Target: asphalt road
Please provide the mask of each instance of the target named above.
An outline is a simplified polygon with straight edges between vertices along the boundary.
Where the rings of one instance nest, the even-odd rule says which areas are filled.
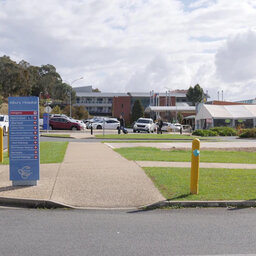
[[[0,222],[1,226],[0,243],[1,256],[17,255],[22,256],[47,255],[77,255],[112,255],[199,255],[228,254],[251,254],[256,253],[256,209],[241,209],[237,210],[219,209],[184,209],[158,210],[146,212],[139,212],[80,210],[50,210],[0,209]]]

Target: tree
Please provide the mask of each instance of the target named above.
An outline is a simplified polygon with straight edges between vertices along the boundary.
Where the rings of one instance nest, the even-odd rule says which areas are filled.
[[[178,112],[177,115],[177,119],[180,124],[182,124],[184,118],[181,112]]]
[[[82,120],[83,119],[88,119],[89,113],[88,115],[88,111],[85,108],[84,106],[76,106],[74,107],[75,109],[73,113],[73,117],[76,119]]]
[[[62,113],[60,108],[57,104],[52,110],[51,113],[54,114],[61,114]]]
[[[194,88],[190,86],[190,88],[189,88],[187,93],[186,96],[188,100],[188,101],[192,102],[193,106],[195,106],[197,102],[198,103],[202,102],[204,94],[203,90],[198,83],[194,87]]]
[[[134,103],[132,110],[132,122],[136,121],[138,118],[143,117],[144,117],[144,109],[140,100],[136,100]]]
[[[102,92],[97,88],[93,89],[92,88],[92,92]]]

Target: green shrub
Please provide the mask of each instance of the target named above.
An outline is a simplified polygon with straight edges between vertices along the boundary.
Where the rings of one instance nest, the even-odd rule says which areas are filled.
[[[216,132],[218,132],[216,133],[220,136],[235,136],[237,135],[237,131],[233,128],[229,127],[213,127],[215,128],[211,128],[210,130]]]
[[[244,129],[239,136],[241,138],[256,138],[256,128],[251,128],[253,129]]]
[[[209,130],[205,130],[199,129],[195,131],[191,134],[193,135],[206,137],[204,136],[218,136],[218,133],[214,131]]]

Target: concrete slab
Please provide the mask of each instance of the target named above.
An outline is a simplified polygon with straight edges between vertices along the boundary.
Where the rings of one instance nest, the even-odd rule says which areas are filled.
[[[104,143],[107,145],[112,148],[136,147],[151,147],[167,149],[178,148],[184,148],[191,149],[193,143],[189,142],[179,142],[161,143],[157,143],[151,142],[153,143],[147,143],[139,142],[137,143]],[[237,148],[235,149],[244,148],[256,148],[256,140],[252,141],[244,141],[229,142],[231,141],[225,142],[205,142],[201,141],[200,146],[201,148],[208,149],[206,148],[212,149],[216,148],[221,149]]]
[[[64,203],[72,206],[81,207],[117,208],[122,208],[137,207],[154,203],[164,199],[152,182],[146,175],[142,169],[134,162],[129,161],[125,159],[105,145],[100,143],[69,143],[66,155],[63,164],[61,165],[59,173],[51,200]]]
[[[137,164],[142,167],[181,167],[190,168],[191,166],[191,162],[172,162],[154,161],[136,161]],[[200,168],[216,168],[235,169],[256,169],[256,164],[244,164],[224,163],[203,163],[201,162],[200,164]]]
[[[12,183],[9,179],[9,165],[0,165],[0,197],[4,197],[22,199],[29,199],[46,200],[50,199],[59,168],[60,164],[45,164],[40,166],[40,174],[41,176],[37,186],[12,186]]]

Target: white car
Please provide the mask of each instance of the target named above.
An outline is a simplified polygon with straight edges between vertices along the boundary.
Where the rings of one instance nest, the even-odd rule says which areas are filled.
[[[171,123],[167,122],[163,122],[163,125],[161,129],[163,131],[170,132],[171,130]]]
[[[170,126],[169,126],[171,130],[171,131],[178,132],[179,132],[182,126],[181,124],[177,123],[170,123]]]
[[[93,129],[108,129],[112,130],[115,129],[119,129],[120,125],[120,122],[116,119],[106,119],[108,120],[103,120],[92,123],[91,125]]]
[[[135,123],[133,127],[133,131],[134,133],[142,131],[150,133],[151,132],[153,133],[155,131],[156,127],[152,119],[150,118],[139,118]]]
[[[81,129],[81,130],[85,130],[86,128],[86,126],[84,122],[80,120],[72,119],[71,120],[75,122],[76,122],[80,125]]]
[[[9,122],[8,115],[0,115],[0,127],[4,128],[3,129],[3,134],[6,135],[9,130]]]

